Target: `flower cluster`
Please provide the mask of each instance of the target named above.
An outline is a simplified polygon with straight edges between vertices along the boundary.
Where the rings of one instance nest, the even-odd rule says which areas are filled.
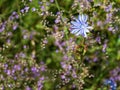
[[[117,84],[112,80],[108,79],[109,80],[105,80],[104,84],[105,82],[105,85],[109,85],[111,90],[118,90],[116,88]]]

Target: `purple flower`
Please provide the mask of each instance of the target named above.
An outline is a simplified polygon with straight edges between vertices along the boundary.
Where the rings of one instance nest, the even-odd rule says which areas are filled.
[[[14,69],[19,71],[20,69],[21,71],[21,66],[19,65],[14,65]]]
[[[55,1],[54,0],[50,0],[51,3]]]
[[[24,9],[19,10],[22,12],[20,13],[24,13]]]
[[[7,75],[10,75],[11,73],[11,71],[10,70],[6,70]]]
[[[103,46],[102,51],[105,52],[107,47],[107,46],[106,42]]]
[[[33,7],[32,10],[33,12],[36,11],[36,8]]]
[[[4,31],[6,26],[6,22],[4,22],[0,24],[0,32]]]
[[[106,12],[108,12],[112,9],[112,5],[110,5],[112,4],[108,5],[105,9]]]
[[[118,81],[119,83],[120,79],[120,73],[119,75],[120,71],[120,68],[118,67],[117,67],[111,71],[110,72],[111,77],[109,77],[115,81]]]
[[[40,68],[41,71],[45,71],[46,69],[44,65],[43,64]]]
[[[24,8],[25,12],[29,12],[28,11],[30,7],[27,6]]]
[[[33,90],[28,86],[27,85],[26,90]]]
[[[61,79],[65,79],[66,78],[65,75],[61,75]]]
[[[60,22],[60,16],[58,16],[55,21],[56,24]]]
[[[42,90],[43,85],[44,77],[41,77],[38,82],[37,85],[38,83],[38,90]]]
[[[26,55],[22,52],[20,52],[19,55],[20,57],[25,58]]]
[[[31,70],[34,78],[35,77],[39,77],[40,75],[39,69],[35,68],[37,67],[32,67]]]
[[[41,6],[41,10],[44,11],[45,9],[45,7],[43,6]]]
[[[32,67],[31,70],[33,72],[37,72],[39,70],[35,67]]]
[[[4,64],[4,65],[5,70],[8,66],[8,64]]]
[[[18,26],[18,24],[14,24],[16,25],[13,25],[13,30],[16,30]]]
[[[19,17],[19,16],[16,11],[14,11],[9,18],[11,20],[20,18]]]
[[[90,26],[89,27],[87,22],[88,16],[86,15],[81,14],[83,15],[79,15],[77,20],[76,18],[75,21],[71,21],[71,33],[77,35],[75,36],[82,35],[83,37],[87,37],[87,34],[86,33],[90,31],[88,30],[93,28]]]
[[[98,61],[98,58],[96,56],[93,60],[94,62]]]
[[[97,43],[101,44],[101,39],[99,35],[97,38],[96,36],[96,41]]]
[[[111,31],[115,28],[112,27],[109,27],[108,30]]]

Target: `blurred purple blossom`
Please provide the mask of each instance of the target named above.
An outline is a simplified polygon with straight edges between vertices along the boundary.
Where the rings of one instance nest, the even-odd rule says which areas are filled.
[[[69,59],[67,55],[64,55],[63,58],[63,60],[68,60]]]
[[[43,43],[46,44],[49,42],[45,39],[44,41],[43,39]]]
[[[7,69],[9,70],[5,70],[6,74],[9,75],[11,74],[11,70]]]
[[[65,79],[66,78],[65,75],[61,75],[61,79]]]
[[[15,10],[9,18],[11,20],[18,19],[19,17],[19,16]]]
[[[36,67],[32,67],[31,70],[33,72],[38,72],[38,69]]]
[[[27,72],[28,72],[28,68],[25,68],[24,71]]]
[[[25,45],[22,47],[25,49],[28,47]]]
[[[107,13],[106,15],[106,19],[105,23],[111,23],[112,19],[112,15],[113,17],[112,13]]]
[[[28,86],[27,85],[26,90],[33,90]]]
[[[55,0],[50,0],[51,3],[55,2],[53,1]]]
[[[29,12],[28,11],[30,7],[26,6],[25,5],[25,9],[24,7],[25,12]]]
[[[24,9],[19,10],[22,12],[20,13],[24,13]]]
[[[107,44],[108,40],[105,40],[104,43],[102,50],[104,52],[106,52]]]
[[[120,68],[118,67],[116,67],[116,68],[110,71],[110,78],[116,81],[120,82]]]
[[[111,4],[107,6],[106,5],[105,11],[108,12],[112,9],[112,5]]]
[[[34,6],[32,9],[33,12],[37,10],[36,9]]]
[[[14,65],[14,68],[12,69],[19,70],[17,71],[21,70],[21,66],[19,65]]]
[[[46,7],[42,6],[40,7],[43,12],[45,9],[45,8]]]
[[[8,22],[3,22],[1,23],[0,24],[0,32],[3,32],[5,30],[6,24]]]
[[[99,35],[97,38],[96,36],[96,43],[97,41],[100,45],[101,43],[101,39]]]
[[[7,69],[8,65],[9,64],[4,64],[4,68]]]
[[[56,24],[60,22],[61,20],[60,21],[60,16],[58,16],[55,21]]]
[[[38,83],[37,82],[38,86],[38,90],[42,90],[43,86],[43,83],[45,78],[44,77],[40,77]]]
[[[109,27],[108,30],[111,31],[115,28],[112,27]]]
[[[94,62],[98,61],[98,58],[96,57],[95,56],[93,60]]]
[[[19,57],[25,58],[26,55],[24,54],[26,53],[20,52],[19,55]]]
[[[14,24],[13,26],[13,30],[16,30],[18,26],[18,24]]]
[[[46,66],[44,65],[43,64],[40,68],[40,70],[43,71],[41,72],[46,71]]]
[[[107,47],[107,46],[106,42],[103,46],[102,51],[105,52]]]
[[[103,22],[102,21],[98,21],[97,24],[97,26],[102,26],[103,24]]]
[[[72,76],[73,78],[77,78],[77,75],[75,70],[72,70]]]
[[[44,3],[40,1],[39,2],[40,5]]]
[[[25,13],[26,12],[27,13],[28,12],[30,7],[26,6],[20,10],[22,12],[20,13]]]

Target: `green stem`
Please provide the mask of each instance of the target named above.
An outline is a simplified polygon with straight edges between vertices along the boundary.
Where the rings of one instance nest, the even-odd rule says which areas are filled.
[[[81,63],[83,63],[84,51],[85,39],[86,38],[83,38],[82,45],[82,49],[83,49],[81,57]]]
[[[55,3],[57,7],[59,12],[60,12],[60,8],[57,0],[55,0]],[[61,14],[60,14],[62,22],[64,23],[64,20]]]

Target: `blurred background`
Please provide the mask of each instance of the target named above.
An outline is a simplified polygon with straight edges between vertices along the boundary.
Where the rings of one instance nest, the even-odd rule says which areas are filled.
[[[68,90],[120,90],[120,8],[119,3],[120,5],[120,0],[0,0],[0,90]],[[71,34],[70,25],[71,27],[71,22],[81,14],[84,14],[88,16],[87,23],[94,28],[87,34],[87,39],[82,36],[78,36]]]

